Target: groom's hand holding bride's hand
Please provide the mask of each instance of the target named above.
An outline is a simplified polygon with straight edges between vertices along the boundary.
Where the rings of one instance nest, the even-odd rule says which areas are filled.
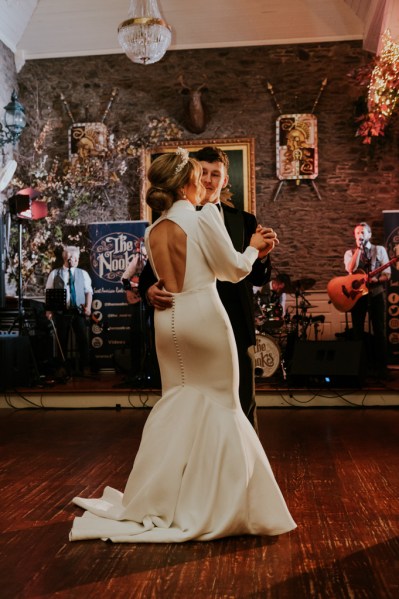
[[[159,281],[147,289],[146,295],[148,303],[156,309],[160,310],[164,310],[168,308],[172,307],[172,301],[173,295],[169,292],[164,289],[164,282],[161,278]]]
[[[258,258],[261,259],[265,258],[274,248],[279,242],[276,232],[272,228],[268,227],[263,227],[260,225],[258,225],[257,230],[262,236],[265,244],[264,248],[259,250],[259,254]]]

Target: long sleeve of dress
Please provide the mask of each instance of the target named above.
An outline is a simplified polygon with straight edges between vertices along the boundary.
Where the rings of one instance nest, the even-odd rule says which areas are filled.
[[[216,207],[211,204],[206,204],[198,215],[199,221],[199,227],[201,238],[202,250],[211,269],[218,280],[223,281],[237,282],[243,279],[251,272],[253,264],[258,256],[258,250],[250,246],[247,247],[243,253],[236,251],[227,232],[219,212]]]

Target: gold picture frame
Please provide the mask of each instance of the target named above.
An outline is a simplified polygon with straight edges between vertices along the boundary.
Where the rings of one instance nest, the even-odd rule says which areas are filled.
[[[230,200],[236,207],[255,214],[256,210],[255,187],[255,143],[254,138],[232,138],[227,139],[189,140],[182,140],[162,143],[150,149],[142,150],[142,175],[140,197],[140,218],[149,222],[153,222],[151,208],[146,204],[145,197],[148,186],[147,173],[151,162],[162,153],[173,152],[179,147],[189,150],[190,155],[207,146],[216,146],[225,151],[228,156],[230,164],[229,171],[229,183],[232,196]]]

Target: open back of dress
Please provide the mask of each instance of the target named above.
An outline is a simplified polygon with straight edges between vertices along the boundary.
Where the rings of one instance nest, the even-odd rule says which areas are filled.
[[[168,291],[178,293],[182,291],[183,287],[186,269],[187,236],[185,232],[179,225],[168,219],[164,219],[152,229],[148,240],[154,266],[154,271],[159,279],[164,281],[165,287]]]
[[[208,205],[198,214],[188,202],[178,201],[164,216],[178,225],[186,236],[185,273],[181,291],[173,295],[173,308],[155,312],[156,345],[162,380],[162,396],[150,413],[144,429],[141,444],[123,494],[107,486],[101,499],[74,498],[74,502],[87,510],[82,518],[75,518],[70,539],[102,538],[126,542],[179,542],[189,540],[208,540],[231,535],[246,534],[278,535],[295,527],[257,435],[241,409],[238,396],[238,363],[234,337],[229,320],[217,293],[215,276],[224,276],[233,282],[247,274],[258,253],[250,249],[242,254],[235,252],[216,208]],[[155,261],[151,251],[151,234],[162,220],[146,231],[146,247],[153,269]],[[159,268],[163,268],[162,261],[157,260]]]

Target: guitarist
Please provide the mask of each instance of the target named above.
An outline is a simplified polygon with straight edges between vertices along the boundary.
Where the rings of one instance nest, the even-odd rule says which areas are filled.
[[[129,343],[130,349],[130,368],[127,379],[120,385],[124,387],[142,387],[149,383],[149,377],[145,371],[148,366],[146,362],[146,355],[150,350],[152,343],[152,334],[151,325],[139,292],[138,288],[140,276],[147,261],[147,255],[143,238],[139,238],[135,244],[135,250],[125,271],[122,276],[121,281],[126,294],[126,300],[130,307],[131,314],[130,337]]]
[[[377,376],[387,379],[386,315],[386,284],[391,276],[391,267],[388,267],[368,281],[368,293],[359,298],[351,310],[353,333],[355,340],[364,340],[364,326],[367,313],[372,327],[373,337],[372,346],[368,352],[369,361],[374,365]],[[354,227],[354,235],[356,243],[356,248],[346,250],[344,257],[345,270],[350,274],[354,274],[360,271],[368,274],[389,261],[386,249],[380,245],[375,245],[370,242],[372,234],[371,227],[365,222],[361,222]]]

